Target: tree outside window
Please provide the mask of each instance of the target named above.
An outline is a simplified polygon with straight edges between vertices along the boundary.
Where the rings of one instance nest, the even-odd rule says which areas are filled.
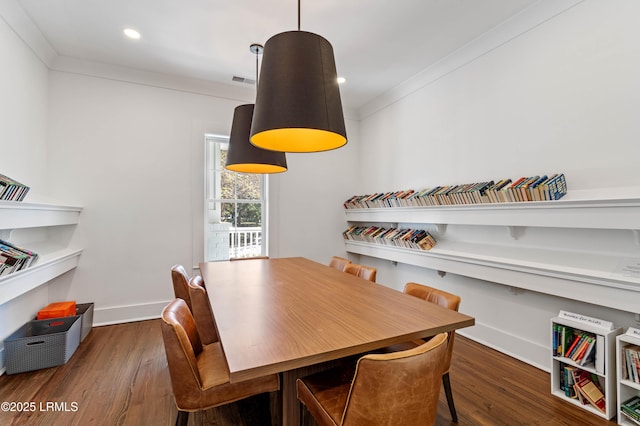
[[[227,170],[223,167],[226,161],[228,138],[214,136],[206,138],[207,146],[207,203],[208,209],[206,217],[206,225],[207,233],[205,253],[208,261],[217,260],[225,260],[231,257],[248,257],[266,255],[265,232],[263,221],[266,204],[264,193],[265,177],[261,175],[240,173]]]

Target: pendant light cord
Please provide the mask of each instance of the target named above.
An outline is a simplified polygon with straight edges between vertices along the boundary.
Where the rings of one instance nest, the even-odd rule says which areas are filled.
[[[251,45],[250,46],[250,51],[256,55],[256,69],[255,73],[256,79],[255,78],[256,98],[257,96],[258,87],[259,75],[259,56],[263,51],[263,46],[259,44],[255,43]]]
[[[301,0],[298,0],[298,31],[300,31],[301,27]]]
[[[258,72],[258,62],[259,50],[257,50],[255,56],[256,54],[256,84],[255,82],[256,90],[256,94],[257,96],[258,84],[258,77],[259,79]]]

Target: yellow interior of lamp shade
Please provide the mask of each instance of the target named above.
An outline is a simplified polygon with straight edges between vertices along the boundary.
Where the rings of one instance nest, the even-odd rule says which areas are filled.
[[[341,147],[347,143],[347,139],[343,135],[324,130],[304,128],[283,128],[268,130],[257,133],[251,137],[251,143],[256,146],[265,149],[283,152],[314,152],[330,150]]]
[[[270,164],[248,163],[243,164],[238,164],[228,165],[224,167],[227,169],[233,171],[245,173],[266,174],[279,173],[287,171],[286,167],[275,165]]]

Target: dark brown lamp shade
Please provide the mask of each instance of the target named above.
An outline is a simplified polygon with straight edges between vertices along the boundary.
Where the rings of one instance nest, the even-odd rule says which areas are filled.
[[[318,34],[302,31],[291,31],[278,34],[270,38],[265,45],[250,139],[253,145],[265,149],[286,152],[313,152],[329,150],[341,147],[347,143],[345,126],[332,44]]]
[[[249,138],[254,108],[254,104],[246,104],[235,107],[225,167],[226,169],[238,172],[266,174],[267,173],[279,173],[287,170],[286,158],[284,152],[269,151],[254,146],[250,143]]]

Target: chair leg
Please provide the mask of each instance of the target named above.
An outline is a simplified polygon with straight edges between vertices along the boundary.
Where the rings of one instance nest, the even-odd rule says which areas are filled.
[[[187,426],[188,422],[189,412],[178,410],[178,414],[176,420],[176,426]]]
[[[442,376],[444,388],[449,408],[453,423],[457,423],[458,420],[452,393],[451,391],[451,387],[449,375],[449,371]]]

